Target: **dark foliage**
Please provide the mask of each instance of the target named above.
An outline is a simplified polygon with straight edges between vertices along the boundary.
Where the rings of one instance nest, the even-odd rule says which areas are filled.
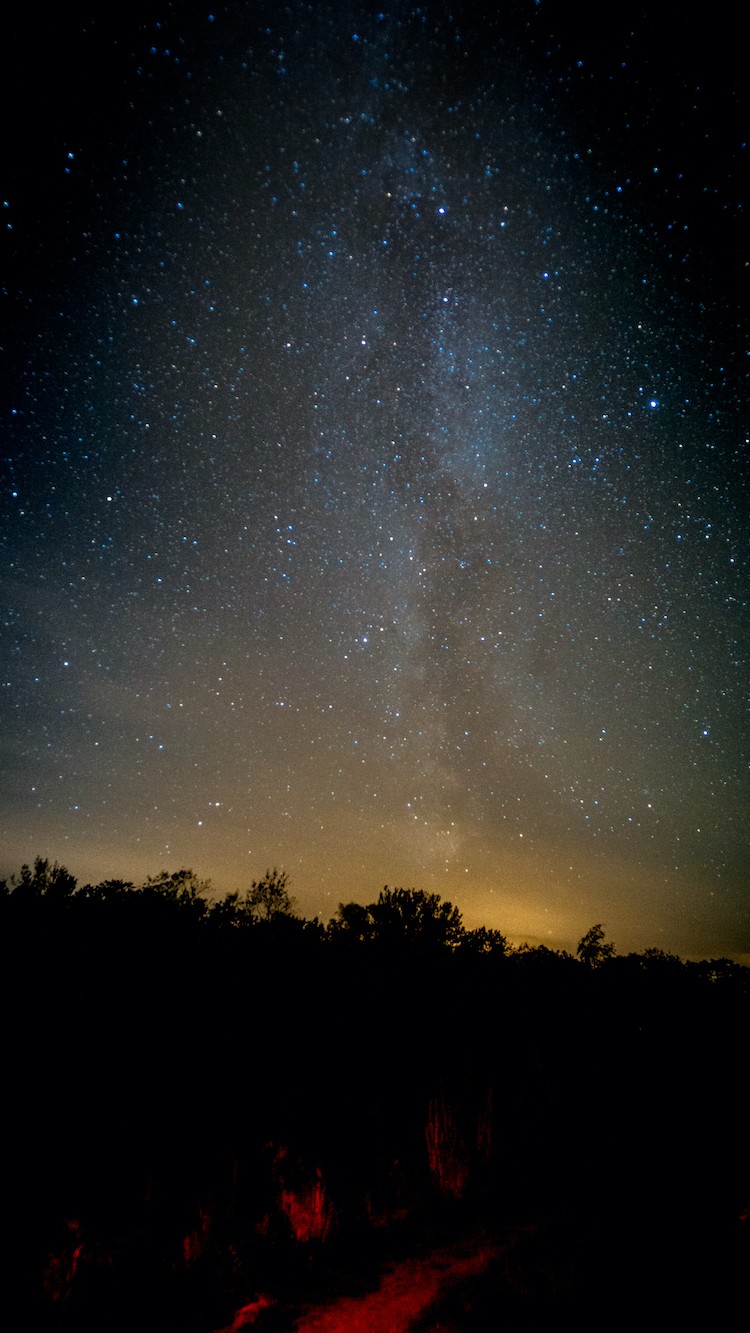
[[[214,902],[192,872],[161,873],[140,887],[114,880],[80,889],[64,868],[39,859],[0,894],[7,1087],[4,1176],[12,1233],[10,1280],[3,1294],[7,1326],[52,1329],[208,1330],[231,1324],[233,1310],[261,1296],[293,1305],[344,1280],[366,1282],[382,1258],[434,1237],[439,1229],[481,1224],[493,1234],[522,1221],[556,1219],[551,1235],[598,1236],[601,1216],[621,1239],[641,1218],[646,1269],[677,1217],[681,1235],[700,1235],[707,1263],[729,1265],[721,1280],[731,1289],[739,1214],[750,1198],[750,1167],[746,1148],[748,970],[725,960],[688,964],[658,950],[618,957],[597,925],[582,938],[577,958],[545,949],[511,950],[499,932],[464,930],[459,911],[435,895],[387,888],[373,904],[343,904],[329,927],[297,917],[284,874],[273,870],[245,893]],[[563,1265],[571,1303],[578,1299],[586,1267],[549,1239],[523,1261],[544,1271],[475,1279],[467,1309],[497,1308],[499,1282],[508,1311],[552,1308]],[[616,1298],[620,1266],[593,1259],[603,1289]],[[681,1248],[669,1248],[677,1282]]]

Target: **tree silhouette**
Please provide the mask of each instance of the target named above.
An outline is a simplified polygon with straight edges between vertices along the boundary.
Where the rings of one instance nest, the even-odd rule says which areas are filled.
[[[602,925],[598,923],[590,928],[579,941],[576,952],[581,962],[591,968],[599,967],[605,961],[615,955],[615,945],[606,941]]]
[[[203,902],[204,897],[210,890],[210,881],[199,879],[192,870],[184,868],[174,872],[161,871],[157,876],[148,878],[143,888],[144,893],[156,893],[163,897],[172,899],[183,904],[195,905]]]
[[[390,889],[386,885],[379,895],[377,902],[362,906],[356,903],[340,904],[334,928],[345,932],[362,941],[373,940],[391,944],[405,943],[441,947],[457,947],[465,937],[460,910],[436,894],[430,894],[420,890],[399,888]]]
[[[288,874],[275,868],[267,871],[259,881],[253,882],[245,897],[245,906],[252,917],[258,920],[270,921],[279,917],[295,917],[295,901],[288,891]]]
[[[366,906],[353,901],[339,904],[335,918],[329,924],[329,930],[331,934],[344,936],[353,941],[362,942],[369,941],[375,938],[376,927],[372,912],[372,905]]]
[[[461,941],[461,951],[469,954],[488,955],[506,955],[509,951],[507,938],[498,930],[482,926],[465,932]]]
[[[65,867],[59,865],[56,861],[52,864],[46,859],[37,856],[34,862],[33,872],[27,864],[22,865],[20,878],[10,880],[15,892],[22,897],[45,897],[59,901],[70,897],[75,891],[77,881]]]

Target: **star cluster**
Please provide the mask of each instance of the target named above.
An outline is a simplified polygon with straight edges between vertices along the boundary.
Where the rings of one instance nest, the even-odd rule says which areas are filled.
[[[18,19],[11,84],[16,120],[4,198],[4,346],[10,374],[3,398],[3,836],[8,872],[40,852],[91,879],[190,865],[223,892],[283,864],[304,912],[328,918],[342,898],[368,898],[385,881],[436,890],[459,904],[468,923],[498,926],[512,936],[569,947],[591,920],[605,920],[619,944],[740,955],[749,950],[747,882],[747,488],[743,81],[738,52],[668,3],[657,17],[623,13],[593,24],[559,4],[306,4],[142,4],[105,23],[94,6],[74,5],[41,35]]]

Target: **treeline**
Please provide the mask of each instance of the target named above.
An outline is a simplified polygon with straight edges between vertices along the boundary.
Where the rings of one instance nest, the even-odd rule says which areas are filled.
[[[750,990],[750,969],[725,958],[688,963],[658,947],[620,955],[598,922],[579,940],[575,955],[541,945],[513,947],[499,930],[483,927],[466,929],[459,909],[436,894],[414,889],[385,887],[372,903],[341,902],[334,917],[326,924],[299,916],[286,873],[270,869],[243,893],[231,892],[220,898],[212,898],[210,881],[201,880],[190,870],[164,871],[137,887],[133,882],[116,879],[81,886],[65,867],[39,857],[32,868],[24,864],[18,876],[0,880],[0,911],[9,927],[73,924],[79,929],[115,927],[119,930],[174,929],[177,939],[192,931],[214,936],[263,928],[266,945],[274,936],[287,943],[304,938],[307,943],[362,944],[388,949],[441,950],[465,957],[489,956],[516,960],[530,969],[577,961],[592,970],[607,964],[621,972],[634,969],[676,976],[677,971],[744,991]]]
[[[585,933],[575,955],[541,948],[511,948],[500,932],[466,929],[455,906],[417,890],[384,889],[371,904],[344,903],[328,924],[298,916],[286,876],[272,870],[243,893],[216,900],[190,871],[158,875],[139,887],[116,880],[81,888],[64,868],[40,859],[4,886],[0,898],[0,943],[6,1082],[3,1179],[12,1232],[9,1281],[1,1295],[9,1327],[202,1332],[230,1325],[233,1311],[262,1297],[272,1302],[257,1328],[289,1328],[288,1308],[346,1272],[361,1277],[395,1246],[421,1243],[461,1217],[496,1232],[507,1223],[566,1215],[659,1236],[660,1263],[679,1263],[692,1234],[722,1253],[750,1193],[746,1117],[750,1096],[746,1048],[750,1002],[748,970],[727,960],[688,964],[658,950],[618,956],[598,924]],[[545,1282],[554,1309],[581,1310],[574,1263]],[[679,1245],[658,1229],[678,1226]]]

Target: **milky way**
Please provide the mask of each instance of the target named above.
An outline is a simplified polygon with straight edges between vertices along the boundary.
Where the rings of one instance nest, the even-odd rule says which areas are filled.
[[[371,899],[385,882],[434,890],[460,905],[467,923],[498,926],[514,938],[570,947],[591,921],[603,921],[618,945],[741,956],[750,949],[747,873],[747,580],[745,120],[739,32],[708,33],[671,3],[590,23],[561,4],[455,5],[141,4],[105,21],[96,5],[75,4],[43,31],[18,18],[5,58],[6,123],[14,126],[4,185],[2,593],[3,866],[8,874],[37,853],[61,860],[82,879],[134,878],[187,864],[225,893],[276,865],[288,870],[301,911],[329,919],[341,898]]]

